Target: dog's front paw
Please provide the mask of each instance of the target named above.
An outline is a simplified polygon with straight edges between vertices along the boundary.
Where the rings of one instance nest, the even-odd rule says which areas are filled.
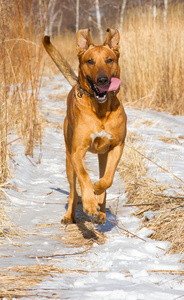
[[[86,214],[90,216],[94,216],[98,214],[99,208],[97,201],[95,197],[96,196],[92,197],[89,199],[84,198],[83,203],[83,210]]]
[[[64,216],[61,220],[61,223],[67,225],[71,224],[76,223],[76,220],[71,217]]]
[[[102,225],[106,223],[106,214],[102,212],[99,212],[98,215],[94,216],[93,219],[94,223],[96,223],[98,225]]]
[[[105,187],[101,178],[100,180],[94,183],[93,185],[93,189],[96,195],[100,195],[101,194],[106,190],[106,185]]]

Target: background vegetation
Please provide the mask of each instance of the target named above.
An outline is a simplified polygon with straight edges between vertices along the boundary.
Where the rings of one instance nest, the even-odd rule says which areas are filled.
[[[39,117],[38,96],[42,75],[51,75],[59,71],[42,48],[42,38],[45,32],[50,34],[53,43],[70,63],[74,69],[77,69],[76,40],[75,35],[77,29],[89,27],[96,43],[100,43],[100,36],[105,39],[107,26],[119,28],[121,35],[121,57],[120,61],[123,92],[122,91],[123,102],[128,105],[133,105],[143,108],[147,107],[158,110],[166,110],[173,114],[184,114],[184,68],[183,64],[184,58],[184,11],[183,2],[170,1],[167,6],[167,1],[135,1],[117,0],[113,1],[81,0],[70,0],[66,1],[52,0],[30,0],[26,1],[20,0],[0,0],[0,127],[0,181],[4,182],[8,173],[7,163],[9,156],[7,144],[20,137],[25,145],[25,155],[33,155],[34,144],[41,141],[41,121]]]
[[[58,23],[60,19],[57,14],[51,13],[50,19],[52,26],[46,26],[46,30],[52,37],[53,42],[63,55],[67,58],[74,68],[77,68],[77,56],[75,50],[75,33],[78,23],[80,28],[90,27],[95,43],[100,43],[101,29],[102,31],[102,41],[105,39],[107,26],[118,28],[121,34],[121,76],[123,88],[123,101],[137,106],[143,108],[147,107],[158,110],[166,110],[173,114],[184,115],[184,88],[183,84],[184,76],[184,69],[183,65],[184,57],[184,2],[182,1],[151,1],[113,1],[99,1],[99,9],[101,17],[100,22],[97,19],[98,12],[95,5],[96,0],[88,1],[83,5],[83,1],[79,0],[82,4],[79,8],[79,21],[76,20],[76,5],[77,1],[68,1],[68,7],[63,2],[63,6],[57,1],[52,0],[56,8],[64,11],[64,15],[61,16],[62,22]],[[72,22],[67,22],[66,15],[71,20],[68,16],[72,16]],[[56,73],[56,68],[51,67]],[[89,8],[86,7],[87,3]]]
[[[155,20],[152,15],[152,11],[139,8],[136,12],[129,9],[125,17],[121,40],[121,73],[123,84],[123,97],[124,101],[132,102],[142,108],[147,107],[158,110],[166,110],[173,114],[184,114],[184,63],[184,8],[182,3],[169,5],[167,12],[167,19],[164,23],[163,9],[157,9],[157,16]]]
[[[1,0],[0,3],[0,87],[0,182],[4,182],[6,178],[8,170],[7,166],[8,150],[7,144],[12,142],[11,133],[16,134],[21,138],[25,145],[25,154],[29,155],[33,155],[34,140],[39,138],[40,134],[40,127],[37,108],[37,97],[41,80],[41,64],[42,54],[41,39],[43,35],[44,28],[42,23],[37,21],[37,16],[31,1],[8,1]]]

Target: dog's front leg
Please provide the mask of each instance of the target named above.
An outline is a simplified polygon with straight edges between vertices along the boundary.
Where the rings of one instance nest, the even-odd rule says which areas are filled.
[[[98,215],[93,218],[94,222],[99,225],[105,224],[106,220],[106,212],[105,214],[106,206],[106,191],[104,191],[104,192],[97,196],[97,200],[100,208]],[[103,154],[98,154],[99,168],[99,173],[101,179],[104,176],[107,160],[108,153],[107,152]]]
[[[73,152],[72,150],[72,163],[78,179],[81,188],[83,207],[83,211],[89,215],[89,216],[93,216],[97,214],[99,209],[98,205],[97,200],[93,191],[93,186],[89,176],[85,169],[84,160],[88,147],[84,148],[83,146],[77,146]]]
[[[105,190],[109,188],[112,185],[114,176],[116,169],[117,166],[121,157],[124,145],[124,143],[123,143],[121,144],[120,144],[115,147],[108,152],[107,162],[106,164],[105,171],[104,175],[98,182],[94,183],[93,187],[95,194],[99,195],[105,192]]]

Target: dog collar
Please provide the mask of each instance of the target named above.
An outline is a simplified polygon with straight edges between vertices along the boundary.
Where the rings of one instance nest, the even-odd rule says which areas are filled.
[[[78,97],[81,98],[82,98],[83,95],[86,95],[90,97],[91,98],[96,98],[93,96],[95,95],[88,92],[85,90],[83,90],[80,84],[81,83],[78,83],[77,94]],[[119,92],[120,88],[120,86],[118,89],[114,91],[108,92],[108,97],[110,97],[114,96]]]
[[[80,98],[82,98],[83,94],[84,94],[92,98],[93,97],[95,96],[92,94],[91,94],[85,90],[83,90],[79,82],[78,84],[77,93],[78,91],[77,96]]]

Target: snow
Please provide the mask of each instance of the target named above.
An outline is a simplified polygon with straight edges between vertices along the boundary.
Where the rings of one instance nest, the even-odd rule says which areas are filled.
[[[147,155],[152,159],[158,164],[165,168],[170,172],[182,179],[182,186],[184,182],[184,174],[183,169],[184,165],[184,161],[183,157],[184,153],[184,116],[172,116],[166,113],[146,110],[140,111],[136,110],[136,116],[134,110],[126,109],[128,116],[130,126],[128,127],[129,132],[133,132],[142,138],[142,142],[139,142],[140,145],[146,146],[147,150]],[[151,162],[147,164],[149,168],[148,175],[152,176],[159,182],[168,184],[173,185],[173,176],[165,171],[165,173],[155,165]],[[159,138],[169,138],[174,143],[166,143]]]
[[[83,254],[84,247],[70,247],[62,242],[65,238],[65,232],[60,223],[61,218],[65,213],[69,188],[65,171],[65,151],[63,133],[57,122],[63,124],[64,114],[59,112],[66,110],[66,99],[64,95],[71,89],[69,85],[60,75],[49,78],[44,78],[40,94],[40,104],[42,116],[50,122],[45,124],[41,153],[40,147],[36,147],[33,159],[29,160],[24,154],[24,148],[20,141],[12,144],[11,148],[15,156],[12,165],[13,178],[8,179],[17,189],[7,189],[7,203],[13,207],[12,220],[25,231],[24,238],[17,237],[12,244],[7,240],[6,244],[1,245],[0,254],[0,267],[8,267],[16,265],[26,265],[37,264],[36,256],[41,264],[51,264],[68,270],[68,273],[59,274],[43,279],[42,283],[30,289],[34,299],[55,299],[55,294],[59,295],[59,299],[82,299],[151,300],[165,300],[184,299],[184,276],[165,274],[153,272],[161,270],[182,270],[184,265],[179,262],[181,255],[174,255],[170,256],[165,254],[169,246],[169,242],[155,241],[149,238],[152,232],[146,228],[139,229],[139,219],[131,215],[133,208],[125,207],[126,195],[123,189],[123,182],[117,171],[113,185],[108,192],[107,207],[118,207],[117,218],[118,228],[114,222],[114,215],[107,210],[107,221],[105,225],[98,226],[98,230],[106,233],[107,239],[103,246],[94,241],[93,247]],[[158,164],[174,173],[184,181],[184,161],[183,157],[184,131],[184,117],[171,116],[166,113],[160,113],[148,110],[140,111],[127,108],[126,112],[128,116],[128,131],[136,134],[142,138],[135,143],[144,145],[148,156]],[[156,180],[170,185],[168,192],[173,193],[178,190],[182,193],[180,186],[172,175],[161,171],[154,163],[148,162],[149,172]],[[98,174],[96,155],[87,154],[87,166],[92,179],[96,181]],[[176,143],[164,143],[159,136],[172,138]],[[152,218],[152,214],[148,214],[144,217]],[[40,157],[42,164],[37,164]],[[126,234],[125,227],[131,234]],[[49,226],[38,226],[45,223]],[[49,256],[45,260],[44,256]]]

